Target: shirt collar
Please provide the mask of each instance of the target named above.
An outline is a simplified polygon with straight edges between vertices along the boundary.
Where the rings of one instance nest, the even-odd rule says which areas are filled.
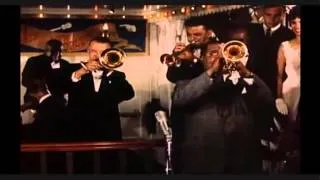
[[[271,34],[272,33],[280,28],[281,24],[276,25],[278,26],[273,27],[269,30],[271,30]],[[263,27],[265,31],[266,32],[268,28],[264,23],[263,26]]]
[[[42,96],[39,101],[39,105],[40,104],[46,99],[51,96],[51,94],[47,94],[43,96]]]

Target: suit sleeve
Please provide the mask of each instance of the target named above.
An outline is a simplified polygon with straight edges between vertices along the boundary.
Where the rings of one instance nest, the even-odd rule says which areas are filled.
[[[201,97],[206,93],[207,93],[212,85],[216,83],[217,82],[213,80],[207,75],[206,71],[199,76],[190,80],[178,81],[176,84],[175,91],[174,89],[172,103],[173,107],[180,107],[188,105],[199,99]]]
[[[135,95],[134,89],[133,88],[131,84],[127,81],[125,73],[120,72],[118,76],[119,80],[119,83],[118,87],[115,88],[116,90],[114,94],[115,98],[118,103],[132,99]]]
[[[183,71],[181,67],[171,66],[169,66],[167,71],[166,76],[169,81],[173,83],[176,83],[177,81],[182,79],[181,76],[181,75],[183,72]]]
[[[257,124],[259,124],[258,125],[260,136],[264,139],[268,139],[271,137],[270,134],[270,127],[273,127],[274,123],[273,124],[274,108],[273,97],[271,91],[267,85],[257,76],[254,76],[254,82],[252,86],[248,88],[248,94],[253,101],[251,106],[254,106],[255,111],[258,116],[259,117],[255,119],[259,121]]]
[[[27,87],[29,83],[30,84],[32,80],[35,75],[33,74],[36,72],[33,67],[33,63],[34,59],[33,58],[29,58],[27,61],[22,73],[22,85],[26,87]]]

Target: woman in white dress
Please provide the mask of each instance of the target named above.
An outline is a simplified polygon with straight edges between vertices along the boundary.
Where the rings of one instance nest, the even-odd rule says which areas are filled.
[[[301,30],[300,25],[300,8],[296,6],[289,12],[288,18],[289,24],[296,37],[289,41],[282,42],[278,52],[278,58],[277,63],[278,67],[277,86],[277,90],[276,107],[279,113],[283,114],[288,116],[290,123],[294,123],[298,117],[298,109],[300,97],[300,39]],[[285,78],[285,74],[288,76]]]

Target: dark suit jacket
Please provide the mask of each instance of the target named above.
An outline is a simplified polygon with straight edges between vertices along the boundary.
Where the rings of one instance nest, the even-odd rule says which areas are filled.
[[[252,51],[254,51],[255,56],[253,61],[249,63],[251,63],[252,68],[253,72],[257,74],[269,87],[274,97],[275,97],[276,93],[277,79],[276,81],[277,75],[277,56],[279,47],[282,42],[292,39],[295,37],[293,32],[287,28],[282,26],[277,30],[273,33],[271,37],[267,39],[265,36],[264,30],[262,25],[257,26],[252,26],[250,30],[252,37],[250,40]]]
[[[61,97],[55,96],[50,96],[39,104],[37,111],[35,115],[35,119],[33,123],[29,125],[26,125],[27,132],[26,135],[28,137],[23,137],[21,138],[27,141],[40,142],[52,142],[63,141],[65,140],[66,122],[66,109],[64,101]]]
[[[222,78],[218,77],[211,83],[208,74],[204,73],[192,80],[178,81],[173,96],[172,106],[179,109],[183,107],[183,119],[176,119],[172,126],[173,134],[174,155],[175,169],[180,173],[220,173],[224,172],[237,173],[258,173],[261,169],[261,161],[260,144],[261,132],[267,132],[268,125],[272,123],[272,118],[261,118],[271,113],[267,111],[262,112],[261,109],[268,109],[272,110],[272,102],[271,93],[267,86],[256,75],[254,78],[254,84],[247,87],[247,95],[241,95],[241,85],[244,81],[239,81],[239,86],[234,86],[230,84],[232,82],[223,82]]]
[[[59,96],[63,96],[63,95],[66,91],[65,86],[66,88],[66,82],[67,74],[69,67],[69,63],[65,60],[61,59],[60,62],[60,68],[58,69],[52,69],[51,67],[51,63],[50,59],[46,56],[44,55],[40,55],[38,56],[32,57],[28,59],[26,64],[22,73],[22,85],[26,87],[27,89],[25,96],[25,102],[30,101],[28,100],[33,99],[27,94],[29,93],[28,88],[28,84],[30,84],[33,80],[38,79],[44,79],[48,86],[50,93]]]
[[[90,141],[105,140],[121,140],[121,128],[118,105],[123,101],[128,100],[134,97],[134,89],[126,79],[124,72],[114,71],[108,78],[106,75],[106,70],[103,74],[99,91],[95,93],[93,77],[91,73],[83,76],[79,82],[71,82],[71,73],[82,66],[75,64],[70,73],[69,106],[69,110],[71,114],[70,130],[73,140],[86,140]]]
[[[196,63],[186,61],[182,61],[180,66],[181,67],[173,66],[168,67],[168,68],[166,76],[167,78],[170,82],[175,83],[179,80],[191,79],[197,76],[203,72],[203,66],[202,62],[199,61]]]

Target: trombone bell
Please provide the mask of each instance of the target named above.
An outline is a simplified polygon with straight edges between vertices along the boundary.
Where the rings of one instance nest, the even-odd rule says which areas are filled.
[[[101,58],[100,56],[99,61],[101,65],[102,66],[107,69],[110,69],[117,68],[123,65],[123,60],[126,56],[126,54],[123,50],[115,48],[105,49],[101,54]]]

